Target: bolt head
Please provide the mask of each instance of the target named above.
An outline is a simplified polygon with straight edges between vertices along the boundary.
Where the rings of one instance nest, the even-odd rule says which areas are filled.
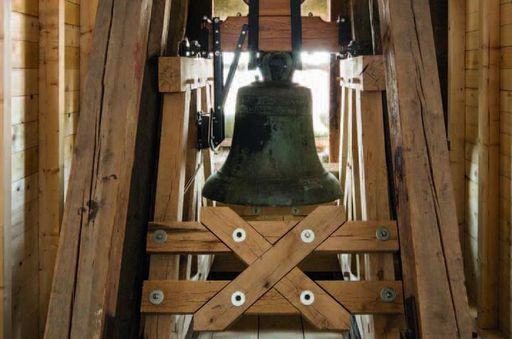
[[[163,302],[165,297],[163,291],[161,290],[154,290],[150,292],[149,299],[150,303],[154,305],[159,305]]]
[[[392,288],[386,287],[381,290],[380,295],[381,300],[386,303],[391,303],[395,301],[397,297],[397,295],[396,291]]]

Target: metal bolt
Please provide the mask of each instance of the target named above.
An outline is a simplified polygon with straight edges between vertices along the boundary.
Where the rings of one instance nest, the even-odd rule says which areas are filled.
[[[215,53],[215,56],[219,57],[217,56],[220,56],[220,52],[219,51],[215,51],[214,55]]]
[[[150,303],[154,305],[160,305],[164,300],[164,294],[162,290],[154,290],[150,292],[149,299]]]
[[[313,304],[315,300],[315,296],[313,292],[308,290],[304,290],[306,291],[302,291],[300,295],[300,302],[304,305],[308,306]]]
[[[301,232],[301,240],[305,243],[312,243],[315,239],[315,232],[310,229],[306,229]]]
[[[215,23],[219,23],[220,19],[216,17],[215,19],[214,17],[214,21]]]
[[[299,215],[300,213],[300,208],[298,207],[292,207],[292,214],[295,215]]]
[[[386,303],[390,303],[394,302],[397,296],[397,295],[396,291],[392,288],[386,287],[381,290],[380,295],[381,300]]]
[[[384,227],[379,227],[376,232],[376,238],[380,241],[386,241],[390,240],[391,236],[391,233],[388,228]]]
[[[261,212],[261,208],[259,207],[253,207],[252,209],[252,213],[255,215],[259,215]]]
[[[234,306],[239,307],[245,304],[245,295],[244,293],[240,291],[237,291],[233,293],[231,297],[231,301]]]
[[[157,244],[162,244],[166,242],[167,238],[167,233],[163,230],[157,230],[153,233],[152,238],[153,242]]]
[[[246,232],[245,230],[241,228],[238,228],[233,231],[232,236],[233,240],[238,243],[245,241],[246,237]]]

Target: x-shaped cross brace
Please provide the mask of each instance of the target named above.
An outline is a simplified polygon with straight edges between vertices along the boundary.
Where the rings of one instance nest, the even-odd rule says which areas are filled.
[[[296,266],[310,254],[346,221],[346,216],[343,208],[332,206],[321,206],[302,221],[294,226],[279,240],[273,245],[269,242],[249,224],[229,208],[203,209],[203,224],[249,266],[245,270],[198,310],[194,316],[194,331],[223,331],[265,294],[271,290],[280,294],[291,304],[312,324],[320,329],[341,331],[350,329],[351,317],[349,312],[322,288],[308,277]]]

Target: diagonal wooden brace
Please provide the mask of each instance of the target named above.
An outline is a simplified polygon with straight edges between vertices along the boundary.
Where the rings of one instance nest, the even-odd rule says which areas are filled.
[[[194,314],[194,327],[195,331],[214,330],[224,330],[273,287],[294,306],[313,324],[320,329],[329,330],[348,330],[351,324],[349,312],[319,286],[296,267],[303,259],[322,243],[346,221],[345,211],[340,207],[325,206],[317,209],[301,222],[295,226],[273,246],[250,225],[228,208],[203,209],[203,224],[250,266]],[[236,303],[231,299],[236,296],[243,296],[242,302]],[[305,230],[309,230],[309,238],[303,239]]]

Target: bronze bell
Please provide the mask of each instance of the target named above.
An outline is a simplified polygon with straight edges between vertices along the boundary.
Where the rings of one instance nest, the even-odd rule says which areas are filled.
[[[230,204],[256,206],[293,206],[310,205],[334,201],[341,197],[341,189],[338,180],[324,169],[319,159],[316,149],[313,128],[311,91],[292,82],[293,64],[291,56],[287,53],[269,53],[264,56],[262,63],[263,82],[255,82],[248,86],[242,88],[238,91],[234,131],[231,150],[222,168],[208,179],[203,190],[203,196],[209,199]]]

